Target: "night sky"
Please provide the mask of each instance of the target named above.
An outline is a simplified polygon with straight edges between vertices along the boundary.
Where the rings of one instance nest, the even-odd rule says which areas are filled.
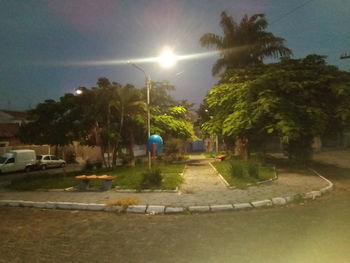
[[[32,107],[48,98],[57,99],[66,93],[71,93],[79,86],[93,87],[100,76],[123,84],[130,83],[141,88],[144,84],[144,75],[126,63],[112,64],[106,62],[113,60],[123,61],[157,56],[164,45],[169,45],[179,55],[187,55],[210,51],[200,46],[199,39],[204,33],[210,32],[221,34],[219,25],[220,13],[225,10],[238,21],[246,14],[265,13],[270,25],[267,29],[276,35],[285,38],[287,47],[293,50],[294,58],[299,58],[311,53],[325,55],[329,64],[337,65],[344,70],[350,70],[350,59],[340,61],[339,56],[347,51],[350,56],[350,1],[345,0],[163,0],[4,0],[0,0],[0,109],[23,110]],[[177,87],[174,96],[178,99],[187,99],[191,102],[200,103],[207,92],[217,80],[211,76],[211,68],[218,55],[196,57],[178,62],[175,68],[164,70],[154,63],[138,63],[155,81],[168,80]]]

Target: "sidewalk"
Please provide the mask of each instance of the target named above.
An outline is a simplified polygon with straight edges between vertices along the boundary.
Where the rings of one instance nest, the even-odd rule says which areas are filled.
[[[279,179],[269,183],[257,186],[251,186],[244,190],[238,189],[228,189],[217,175],[216,172],[208,163],[213,159],[206,159],[200,155],[193,155],[186,167],[183,175],[185,180],[178,193],[119,193],[114,190],[103,192],[14,192],[0,190],[0,200],[20,200],[40,202],[66,202],[89,203],[105,203],[110,200],[114,200],[124,198],[137,198],[142,205],[149,205],[181,206],[183,207],[205,205],[235,204],[240,203],[247,203],[259,200],[271,199],[277,197],[286,197],[309,192],[314,190],[318,190],[329,185],[324,180],[307,170],[298,171],[298,174],[282,170],[277,170]]]

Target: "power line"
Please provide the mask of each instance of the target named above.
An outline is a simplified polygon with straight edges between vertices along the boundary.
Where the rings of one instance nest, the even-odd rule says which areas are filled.
[[[290,15],[299,9],[305,6],[315,0],[310,0],[308,1],[307,1],[291,10],[284,14],[279,17],[271,22],[272,23],[268,23],[271,25],[278,22],[286,17]]]

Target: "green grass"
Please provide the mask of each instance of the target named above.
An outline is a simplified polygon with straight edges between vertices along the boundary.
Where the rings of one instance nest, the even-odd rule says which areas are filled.
[[[105,174],[110,175],[115,175],[118,177],[113,180],[113,186],[117,186],[123,189],[141,189],[142,173],[148,170],[147,163],[142,163],[134,167],[117,167],[116,169],[110,170],[102,169],[104,170],[93,171],[87,172],[87,171],[67,173],[66,175],[60,174],[51,175],[47,174],[41,174],[31,175],[30,177],[13,180],[7,188],[12,190],[21,191],[31,191],[39,189],[62,189],[78,185],[78,181],[74,176],[83,174],[88,175],[94,174],[99,175]],[[158,162],[155,166],[161,170],[163,177],[163,181],[160,189],[168,190],[169,189],[175,189],[183,182],[183,178],[178,174],[183,171],[185,164],[166,164]],[[97,187],[102,183],[97,180],[92,180],[90,184],[93,187]]]
[[[214,166],[230,185],[230,186],[234,186],[240,188],[246,188],[248,184],[255,184],[261,181],[267,180],[273,178],[275,175],[275,173],[272,165],[259,163],[259,174],[258,178],[253,177],[249,176],[246,167],[245,162],[237,160],[225,160],[226,161],[217,162],[213,162]],[[237,164],[243,166],[243,175],[239,177],[231,175],[231,162],[233,161]]]
[[[204,157],[209,158],[214,158],[215,155],[212,153],[203,153]]]

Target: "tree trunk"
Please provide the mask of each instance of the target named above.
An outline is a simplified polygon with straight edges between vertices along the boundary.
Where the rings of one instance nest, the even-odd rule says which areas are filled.
[[[129,166],[134,167],[135,165],[135,160],[133,148],[134,148],[135,140],[133,132],[131,132],[129,138],[129,150],[128,148],[130,159]]]
[[[235,143],[235,156],[242,160],[248,160],[249,156],[249,145],[248,138],[247,138],[244,136],[240,136],[236,138]]]
[[[112,167],[111,166],[110,149],[111,148],[110,145],[110,105],[108,105],[107,116],[107,156],[108,168]]]
[[[104,168],[105,167],[107,167],[107,165],[104,154],[105,150],[105,147],[102,145],[100,145],[101,155],[102,160]]]
[[[114,145],[112,156],[112,166],[115,167],[116,167],[117,156],[118,150],[118,144],[117,141]]]

